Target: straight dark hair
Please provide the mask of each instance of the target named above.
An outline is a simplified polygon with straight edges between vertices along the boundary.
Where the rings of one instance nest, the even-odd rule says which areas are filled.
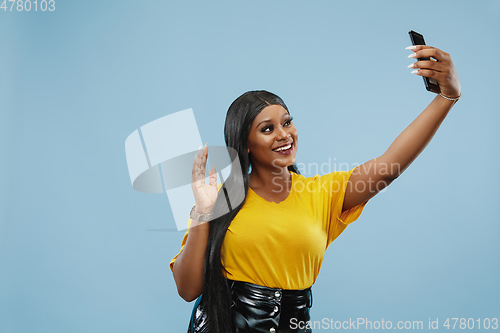
[[[214,215],[219,217],[209,222],[209,233],[204,264],[204,273],[203,292],[201,303],[207,314],[209,332],[218,333],[231,333],[231,308],[232,300],[229,286],[223,272],[225,271],[221,254],[222,245],[227,231],[232,221],[244,204],[249,190],[249,172],[251,163],[248,151],[247,140],[255,117],[266,107],[270,105],[280,105],[289,112],[288,108],[280,97],[267,91],[260,90],[258,91],[249,91],[240,96],[230,105],[226,117],[224,130],[225,140],[232,161],[237,155],[241,168],[241,173],[232,171],[220,189],[214,208]],[[223,214],[227,209],[228,202],[242,202],[235,207],[229,207],[229,213]],[[291,171],[301,174],[295,164],[287,168]],[[245,197],[240,197],[242,192]],[[243,186],[244,191],[240,191]]]

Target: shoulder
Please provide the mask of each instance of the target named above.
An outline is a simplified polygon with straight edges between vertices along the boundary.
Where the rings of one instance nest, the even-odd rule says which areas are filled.
[[[336,171],[322,175],[317,174],[310,177],[306,177],[292,172],[292,179],[293,185],[295,190],[305,189],[309,192],[336,192],[345,187],[345,184],[349,181],[350,176],[354,169],[347,171]]]
[[[322,175],[317,174],[313,176],[307,177],[304,176],[291,171],[292,176],[292,180],[297,182],[312,183],[318,182],[320,183],[338,179],[343,179],[348,178],[353,170],[349,170],[351,171],[336,171]]]
[[[323,176],[317,175],[309,177],[291,172],[292,178],[292,182],[293,190],[298,193],[318,193],[321,189],[321,184],[325,182],[326,178]]]

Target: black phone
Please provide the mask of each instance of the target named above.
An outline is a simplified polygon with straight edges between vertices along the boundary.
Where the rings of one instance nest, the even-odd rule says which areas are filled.
[[[440,88],[437,81],[433,79],[427,77],[423,77],[426,89],[431,92],[440,93]],[[423,35],[412,30],[408,32],[410,33],[409,34],[413,45],[426,45],[424,39]],[[422,58],[418,58],[419,61],[426,60],[432,60],[428,57],[424,57]]]

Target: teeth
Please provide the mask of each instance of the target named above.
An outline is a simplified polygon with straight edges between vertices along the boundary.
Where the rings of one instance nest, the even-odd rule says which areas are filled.
[[[288,145],[277,149],[274,151],[279,151],[286,150],[291,148],[291,144]]]

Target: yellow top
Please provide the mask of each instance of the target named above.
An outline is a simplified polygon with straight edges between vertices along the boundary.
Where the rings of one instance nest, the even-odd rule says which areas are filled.
[[[250,188],[245,203],[231,223],[226,234],[222,248],[222,259],[229,279],[248,282],[269,287],[287,289],[302,289],[310,287],[316,280],[327,248],[344,230],[348,224],[356,220],[360,215],[367,202],[361,204],[341,214],[346,189],[349,178],[353,170],[333,172],[322,176],[307,177],[291,172],[292,180],[291,190],[287,198],[279,203],[269,202],[258,195]],[[181,246],[181,252],[185,244],[189,229],[185,233]],[[170,263],[171,270],[178,253]],[[192,223],[189,219],[188,226]]]

